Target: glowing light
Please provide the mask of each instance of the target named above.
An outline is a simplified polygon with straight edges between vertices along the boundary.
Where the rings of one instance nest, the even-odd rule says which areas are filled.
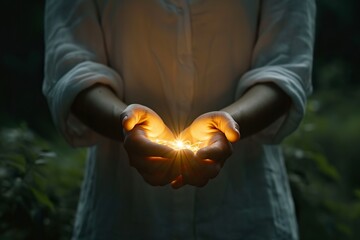
[[[176,149],[180,149],[178,150],[186,148],[186,144],[182,141],[181,140],[177,140],[174,142],[174,147],[175,145]]]
[[[155,139],[154,142],[156,142],[156,143],[168,146],[178,151],[181,150],[188,149],[194,152],[195,153],[200,149],[201,143],[202,142],[200,142],[193,144],[189,141],[184,141],[180,139],[177,139],[173,141],[169,141],[165,140]]]

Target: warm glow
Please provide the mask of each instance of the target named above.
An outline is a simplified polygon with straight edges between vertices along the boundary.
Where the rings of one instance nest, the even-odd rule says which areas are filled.
[[[188,141],[184,141],[180,139],[177,139],[173,141],[169,141],[156,139],[154,142],[168,146],[174,149],[175,150],[179,150],[188,149],[194,152],[195,154],[200,148],[201,142],[195,143],[197,144],[192,144]]]
[[[174,146],[177,147],[174,149],[179,150],[186,148],[186,144],[182,141],[181,140],[177,140],[174,142]]]

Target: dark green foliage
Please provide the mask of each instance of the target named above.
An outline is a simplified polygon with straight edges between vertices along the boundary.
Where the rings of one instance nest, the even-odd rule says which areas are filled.
[[[43,140],[36,136],[24,125],[17,128],[0,129],[0,136],[0,239],[7,239],[11,240],[22,239],[69,239],[71,234],[74,214],[78,198],[79,188],[82,175],[82,166],[83,160],[76,163],[76,158],[84,159],[84,154],[81,152],[78,158],[74,153],[70,157],[74,164],[69,164],[69,161],[59,156],[51,150],[49,145]]]
[[[284,147],[289,177],[297,209],[300,231],[302,239],[310,240],[325,239],[329,240],[336,239],[351,240],[360,239],[360,184],[358,174],[358,170],[360,166],[359,156],[360,128],[360,112],[354,112],[356,103],[360,102],[360,95],[352,92],[352,99],[335,103],[331,100],[340,95],[335,91],[331,93],[318,94],[309,101],[307,115],[299,130],[285,142]]]

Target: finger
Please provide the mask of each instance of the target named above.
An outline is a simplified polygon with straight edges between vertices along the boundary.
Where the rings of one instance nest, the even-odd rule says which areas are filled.
[[[136,155],[131,155],[130,160],[130,165],[136,168],[140,172],[146,174],[154,174],[163,173],[165,177],[166,177],[172,180],[173,179],[180,174],[181,164],[176,158],[176,154],[172,154],[170,158],[165,157],[151,156]]]
[[[188,184],[194,186],[201,187],[206,185],[210,178],[209,179],[208,173],[206,168],[207,166],[202,165],[201,162],[194,159],[190,159],[192,160],[183,163],[182,168],[183,184]]]
[[[209,180],[216,177],[221,169],[222,165],[224,161],[231,153],[231,145],[228,141],[225,136],[222,132],[217,132],[210,141],[211,145],[199,150],[195,155],[191,155],[185,156],[181,159],[181,171],[183,179],[183,184],[187,184],[199,187],[205,186]]]
[[[136,109],[131,109],[128,111],[125,110],[124,112],[125,112],[123,117],[122,120],[122,124],[123,128],[127,131],[131,131],[136,125],[142,123],[146,117],[146,115],[147,113],[145,109],[141,108],[134,108]]]
[[[160,172],[165,172],[169,169],[168,165],[169,165],[171,160],[169,159],[157,157],[157,159],[155,160],[151,158],[136,157],[132,159],[130,164],[131,166],[136,168],[141,174],[152,174]]]
[[[213,160],[217,162],[221,162],[227,159],[232,153],[232,147],[230,143],[225,139],[222,140],[220,139],[210,144],[210,145],[200,149],[197,151],[196,156],[201,159],[208,159]]]
[[[192,162],[194,158],[195,155],[194,154],[191,150],[185,149],[177,151],[176,152],[176,161],[180,166],[180,170],[181,172],[185,172],[189,170],[187,169],[189,164],[188,163]]]
[[[178,138],[183,140],[187,140],[191,142],[193,141],[193,139],[191,133],[191,129],[192,128],[188,127],[179,134]]]
[[[122,124],[123,128],[127,131],[131,131],[137,123],[137,119],[136,119],[132,116],[129,117],[128,115],[126,116],[122,119]]]
[[[162,165],[156,165],[158,166],[151,164],[147,166],[150,167],[143,171],[140,169],[138,169],[139,172],[143,177],[145,181],[152,185],[161,186],[163,186],[170,183],[180,175],[180,173],[179,168],[173,168],[172,160],[168,160],[166,164]]]
[[[183,179],[182,175],[179,175],[176,179],[171,182],[171,184],[172,188],[177,189],[178,189],[185,185],[183,181]]]
[[[203,173],[204,177],[209,178],[207,179],[212,179],[216,177],[219,173],[223,165],[224,161],[220,162],[217,162],[210,159],[201,159],[202,164],[203,168]]]
[[[142,127],[137,126],[127,135],[126,136],[124,142],[124,146],[128,152],[130,154],[128,155],[135,154],[141,156],[148,156],[159,157],[170,158],[174,157],[175,154],[173,149],[165,145],[160,144],[153,142],[147,138],[144,132],[141,128]]]
[[[139,149],[142,149],[142,153],[147,156],[156,157],[170,158],[173,159],[175,158],[176,152],[175,150],[165,145],[160,144],[147,140],[149,141],[142,143],[144,144],[140,144]]]
[[[237,142],[240,138],[240,134],[239,125],[234,121],[229,121],[227,124],[227,126],[224,131],[224,133],[228,141],[233,143]]]
[[[132,104],[126,109],[122,115],[122,125],[124,129],[128,132],[134,129],[136,125],[141,125],[147,133],[147,137],[151,138],[155,138],[161,135],[166,138],[172,138],[173,136],[170,130],[166,126],[160,117],[151,109],[141,105],[136,104]]]
[[[212,179],[216,177],[219,173],[223,165],[224,161],[215,161],[211,159],[201,159],[197,157],[196,156],[194,160],[197,161],[199,169],[200,172],[201,170],[202,177],[208,179]]]
[[[216,128],[220,130],[220,131],[224,133],[228,141],[233,142],[235,142],[239,140],[240,139],[240,135],[239,126],[233,119],[230,115],[230,114],[224,112],[225,114],[218,115],[213,119],[216,125]]]
[[[189,183],[192,185],[194,185],[194,181],[196,172],[196,167],[195,165],[197,164],[194,160],[195,155],[194,154],[192,151],[185,149],[184,150],[178,151],[178,155],[176,160],[180,163],[181,172],[182,176],[181,180],[183,185]]]

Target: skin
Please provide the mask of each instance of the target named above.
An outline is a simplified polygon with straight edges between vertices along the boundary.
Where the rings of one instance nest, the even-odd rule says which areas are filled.
[[[76,98],[72,106],[72,112],[82,121],[94,130],[107,137],[119,141],[123,141],[130,160],[130,165],[136,168],[143,177],[145,181],[154,186],[165,185],[170,183],[173,188],[179,188],[187,184],[199,187],[206,185],[209,180],[216,177],[227,159],[233,153],[231,144],[258,132],[265,128],[288,111],[291,104],[290,98],[278,87],[274,84],[269,82],[254,85],[237,101],[221,110],[203,114],[194,120],[181,134],[181,138],[194,142],[203,141],[205,147],[198,150],[195,155],[191,150],[176,151],[164,145],[155,143],[148,139],[174,139],[173,135],[169,129],[155,112],[145,106],[137,104],[127,105],[119,99],[111,89],[106,86],[99,84],[84,90]]]

